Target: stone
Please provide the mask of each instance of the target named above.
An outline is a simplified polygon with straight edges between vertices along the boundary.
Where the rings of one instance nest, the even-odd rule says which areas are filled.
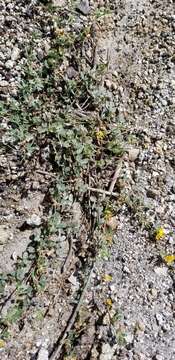
[[[4,80],[1,80],[0,83],[0,87],[7,87],[9,85],[8,81]]]
[[[125,339],[127,344],[131,344],[132,343],[134,339],[134,335],[130,333],[128,333],[125,335]]]
[[[37,360],[48,360],[49,358],[49,354],[48,350],[44,347],[40,347],[42,348],[40,349],[38,355]]]
[[[75,277],[72,273],[68,279],[69,282],[74,286],[78,288],[79,286],[79,282],[78,282],[76,277]]]
[[[6,228],[4,225],[0,225],[0,244],[6,244],[8,242],[9,238],[9,230],[7,229]]]
[[[11,69],[13,68],[14,64],[15,63],[11,60],[9,60],[5,63],[5,67],[10,70]]]
[[[32,184],[32,189],[34,190],[38,190],[40,187],[40,185],[38,181],[34,181]]]
[[[109,287],[112,293],[114,293],[116,290],[116,286],[113,284],[112,283]]]
[[[155,358],[157,360],[164,360],[164,357],[161,355],[157,354]]]
[[[159,326],[162,326],[163,324],[164,323],[162,314],[158,313],[156,315],[156,319]]]
[[[66,5],[66,1],[64,0],[52,0],[52,2],[55,7],[59,7],[64,6]]]
[[[157,275],[162,276],[167,276],[168,269],[166,268],[168,267],[163,266],[165,267],[155,267],[155,269],[154,270]]]
[[[110,344],[106,343],[103,343],[102,346],[102,353],[100,354],[100,358],[98,359],[103,360],[109,360],[113,359],[114,351],[115,353],[116,346],[112,347],[111,348]]]
[[[80,0],[78,4],[76,5],[76,9],[84,15],[88,15],[90,12],[89,0]]]
[[[112,82],[108,79],[106,79],[105,82],[106,87],[109,89],[111,89],[112,86]]]
[[[150,188],[150,189],[147,190],[147,196],[150,198],[154,199],[158,196],[158,192],[155,190]]]
[[[158,293],[156,289],[154,288],[152,288],[151,290],[151,294],[155,299],[157,297]]]
[[[69,79],[72,79],[76,77],[78,73],[72,66],[69,66],[67,69],[67,75]]]
[[[129,152],[129,160],[133,162],[136,160],[139,154],[140,150],[135,148],[136,149],[130,149]]]
[[[12,61],[16,61],[18,59],[20,52],[19,48],[18,47],[14,47],[11,54],[11,59]]]
[[[27,219],[26,220],[27,225],[34,227],[36,226],[40,226],[41,224],[41,220],[40,216],[37,215],[37,214],[33,214]]]

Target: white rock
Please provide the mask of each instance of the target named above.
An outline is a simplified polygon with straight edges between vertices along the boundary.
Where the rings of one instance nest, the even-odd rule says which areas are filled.
[[[102,352],[100,356],[100,360],[112,360],[113,358],[114,353],[116,348],[115,346],[113,347],[111,347],[107,342],[105,345],[105,342],[102,346]]]
[[[156,315],[156,319],[159,325],[161,326],[162,325],[164,321],[163,322],[163,318],[162,314],[158,313]]]
[[[55,6],[62,7],[60,6],[65,6],[66,5],[66,1],[64,0],[52,0],[53,5]]]
[[[8,81],[4,80],[1,80],[0,82],[0,86],[3,87],[7,87],[9,85]]]
[[[135,161],[137,158],[139,154],[140,150],[138,149],[130,149],[129,152],[129,160],[131,161]]]
[[[18,47],[14,47],[11,54],[11,59],[12,61],[16,61],[18,59],[20,52],[19,48]]]
[[[156,267],[154,270],[157,275],[162,276],[167,276],[167,271],[168,271],[167,267],[163,266],[165,267]]]
[[[90,12],[89,0],[80,0],[76,7],[76,9],[80,11],[83,15],[88,15]]]
[[[127,333],[125,337],[126,342],[129,344],[133,342],[134,336],[133,334]]]
[[[0,244],[6,244],[8,242],[9,236],[9,231],[4,225],[0,225]]]
[[[111,284],[110,287],[111,292],[113,292],[114,293],[116,289],[116,286],[113,284]]]
[[[164,360],[164,357],[161,355],[156,355],[156,360]]]
[[[43,347],[41,347],[41,349],[39,351],[37,360],[48,360],[49,358],[49,353],[47,349]]]
[[[14,62],[12,60],[8,60],[5,64],[5,67],[8,69],[12,69],[14,65]]]
[[[39,226],[41,224],[41,220],[40,216],[39,216],[36,214],[32,214],[26,221],[27,224],[31,226]]]
[[[105,82],[106,87],[109,89],[111,89],[112,86],[112,82],[108,79],[106,79]]]
[[[79,284],[79,282],[78,282],[76,277],[72,274],[68,279],[68,280],[72,285],[77,287]]]

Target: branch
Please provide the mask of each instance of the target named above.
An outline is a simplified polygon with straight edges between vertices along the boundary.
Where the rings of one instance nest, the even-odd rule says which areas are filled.
[[[89,187],[88,186],[88,190],[92,191],[93,192],[102,193],[100,194],[111,196],[117,197],[120,195],[118,193],[112,192],[97,188]]]
[[[60,357],[62,348],[64,344],[65,340],[75,321],[81,305],[83,301],[85,294],[90,283],[92,273],[94,268],[94,264],[93,264],[86,281],[85,285],[83,289],[79,300],[75,308],[74,309],[72,314],[69,320],[68,321],[67,325],[63,332],[62,337],[58,345],[49,357],[50,360],[58,360]]]

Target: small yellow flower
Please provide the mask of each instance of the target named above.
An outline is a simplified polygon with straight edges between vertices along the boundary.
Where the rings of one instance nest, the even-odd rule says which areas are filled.
[[[104,130],[98,130],[96,133],[96,138],[98,142],[99,140],[99,142],[103,140],[104,139],[106,135]]]
[[[112,276],[108,274],[104,274],[106,275],[103,275],[103,281],[108,282],[112,281]]]
[[[105,209],[104,213],[104,217],[105,221],[108,221],[112,218],[113,214],[111,210],[109,209]]]
[[[106,302],[106,304],[110,309],[112,306],[112,302],[111,298],[107,298],[109,299],[106,299],[105,304]]]
[[[164,238],[165,236],[165,230],[164,229],[160,227],[161,228],[156,229],[154,235],[155,236],[155,240],[159,241],[160,240]]]
[[[0,339],[0,349],[4,348],[6,344],[4,340]]]
[[[167,255],[163,257],[163,258],[167,265],[171,265],[175,260],[175,255],[171,254],[173,255]]]

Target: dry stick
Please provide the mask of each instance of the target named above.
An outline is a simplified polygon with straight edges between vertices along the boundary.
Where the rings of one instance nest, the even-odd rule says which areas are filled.
[[[93,192],[102,193],[100,194],[111,196],[118,197],[119,195],[118,193],[114,192],[113,191],[115,185],[118,177],[119,177],[120,172],[122,168],[122,160],[124,159],[121,159],[117,166],[111,182],[109,188],[109,190],[108,191],[98,188],[88,187],[88,191],[89,190]]]
[[[68,254],[64,263],[61,270],[61,273],[64,273],[67,269],[67,267],[69,263],[72,256],[73,246],[73,241],[71,237],[70,236],[69,243],[69,249]]]
[[[115,197],[117,197],[120,195],[118,193],[112,192],[97,188],[89,187],[88,186],[88,190],[91,190],[89,191],[100,193],[104,195],[108,195],[111,196],[111,195]]]
[[[92,273],[94,268],[94,263],[93,265],[88,276],[84,287],[79,300],[72,314],[64,331],[60,342],[59,345],[51,355],[49,358],[51,360],[58,360],[61,353],[62,347],[64,344],[65,340],[75,321],[81,305],[88,287],[90,282]]]
[[[39,170],[35,170],[35,172],[43,175],[48,175],[55,178],[56,176],[56,174],[47,172],[47,171],[42,170],[38,169]]]
[[[109,188],[109,193],[111,193],[112,195],[114,187],[121,171],[122,167],[122,159],[121,159],[117,166],[114,174],[110,185]]]

